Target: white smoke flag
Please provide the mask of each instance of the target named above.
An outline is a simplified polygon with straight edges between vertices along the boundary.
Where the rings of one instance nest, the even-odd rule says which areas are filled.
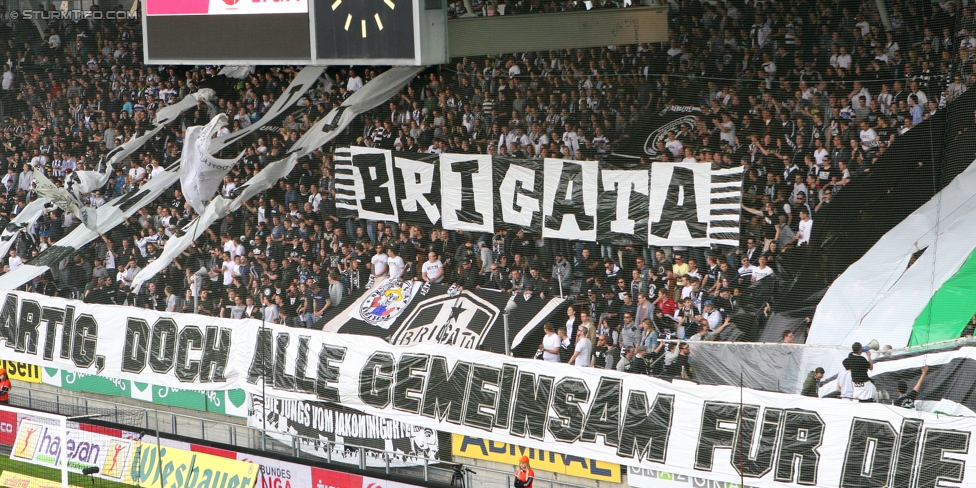
[[[85,226],[79,226],[52,246],[13,271],[0,275],[0,289],[14,289],[24,284],[60,263],[66,256],[119,225],[141,208],[150,205],[167,189],[179,180],[178,161],[137,190],[114,198],[104,205],[97,208],[97,229],[91,229]],[[219,150],[250,135],[259,130],[269,121],[274,120],[295,104],[324,71],[321,66],[309,66],[302,69],[291,84],[285,90],[285,95],[277,99],[264,117],[257,122],[241,130],[219,138],[215,150]],[[195,107],[197,101],[185,98],[179,103],[190,102]]]
[[[187,129],[185,133],[183,155],[180,171],[180,180],[182,191],[186,199],[198,214],[202,213],[213,196],[224,177],[232,168],[237,160],[242,157],[243,153],[236,158],[230,159],[222,159],[213,157],[210,153],[214,142],[213,136],[224,126],[229,122],[226,114],[219,114],[205,126],[194,126]]]
[[[211,224],[239,208],[246,202],[271,186],[291,172],[298,159],[327,143],[344,130],[355,117],[374,108],[392,97],[417,75],[424,67],[398,67],[386,71],[358,90],[341,105],[314,124],[292,147],[285,158],[269,164],[241,187],[236,189],[231,199],[219,196],[213,200],[199,216],[185,226],[172,238],[168,240],[160,256],[140,271],[133,281],[132,288],[137,291],[143,283],[152,278],[170,263],[204,233]]]
[[[251,65],[252,66],[225,66],[218,72],[218,76],[223,75],[229,78],[238,79],[246,79],[250,74],[255,72],[255,66]]]
[[[48,179],[40,172],[35,173],[35,190],[38,195],[45,198],[66,212],[71,213],[79,217],[83,223],[91,229],[95,229],[97,222],[93,217],[92,209],[85,207],[84,202],[92,192],[106,185],[112,173],[113,160],[108,160],[105,172],[91,171],[75,171],[66,176],[64,188],[58,187]]]

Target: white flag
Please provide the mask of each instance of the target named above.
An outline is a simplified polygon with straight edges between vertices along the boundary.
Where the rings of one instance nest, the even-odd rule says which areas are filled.
[[[394,68],[383,73],[358,90],[339,107],[333,110],[310,128],[293,146],[285,158],[269,164],[235,192],[231,199],[218,196],[202,211],[198,211],[199,216],[185,226],[172,238],[168,240],[160,256],[147,266],[134,278],[132,286],[135,291],[169,264],[205,232],[210,225],[241,207],[244,203],[273,185],[280,179],[288,175],[294,167],[299,157],[303,157],[330,141],[345,129],[356,116],[379,105],[393,96],[420,71],[422,67]],[[184,165],[188,158],[184,152]]]
[[[16,288],[38,276],[57,264],[74,250],[78,249],[120,224],[128,217],[134,214],[141,208],[150,204],[180,178],[177,169],[171,165],[167,170],[152,179],[138,190],[115,198],[95,210],[97,214],[97,229],[91,229],[85,226],[79,226],[51,247],[27,263],[8,273],[0,275],[0,289],[11,289]],[[275,119],[298,101],[298,96],[291,95],[279,97],[262,119],[242,130],[217,139],[216,151],[259,130],[267,122]],[[321,75],[323,67],[309,66],[303,69],[285,91],[286,94],[303,94]],[[195,107],[196,101],[186,99],[178,103],[191,102]]]
[[[194,126],[187,129],[185,133],[183,155],[180,171],[180,180],[182,191],[187,200],[198,214],[202,214],[207,204],[212,198],[225,175],[232,169],[235,163],[244,153],[233,159],[222,159],[213,157],[210,153],[214,142],[213,136],[224,126],[229,122],[226,114],[219,114],[205,126]]]

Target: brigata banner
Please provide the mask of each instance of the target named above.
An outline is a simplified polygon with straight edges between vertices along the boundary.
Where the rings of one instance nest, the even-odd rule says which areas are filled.
[[[761,486],[930,487],[943,482],[975,484],[972,439],[976,418],[943,416],[877,404],[865,404],[678,381],[671,383],[653,377],[514,358],[482,351],[422,343],[400,348],[378,338],[262,325],[260,321],[223,319],[87,304],[30,294],[5,292],[0,313],[0,339],[7,343],[10,360],[203,391],[242,388],[251,393],[297,400],[327,402],[407,424],[597,460],[710,479],[745,478],[748,485]]]
[[[700,163],[656,163],[648,165],[553,159],[523,160],[482,155],[444,154],[431,158],[404,157],[388,150],[359,147],[337,150],[335,166],[338,217],[398,222],[404,220],[453,230],[490,233],[501,228],[523,228],[537,236],[588,241],[646,243],[657,245],[707,246],[714,244],[738,245],[742,167],[726,168]]]

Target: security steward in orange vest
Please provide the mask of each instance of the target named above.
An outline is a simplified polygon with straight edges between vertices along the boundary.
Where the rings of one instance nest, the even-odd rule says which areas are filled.
[[[9,405],[9,392],[11,388],[11,383],[7,374],[6,369],[0,367],[0,405]]]
[[[515,475],[514,488],[533,488],[534,472],[529,465],[529,459],[527,456],[523,456],[520,460],[518,466],[515,471]]]

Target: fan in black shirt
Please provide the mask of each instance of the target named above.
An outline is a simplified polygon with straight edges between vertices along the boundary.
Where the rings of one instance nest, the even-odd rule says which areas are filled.
[[[926,365],[921,368],[921,374],[918,380],[912,390],[907,391],[907,383],[903,381],[900,381],[897,386],[897,390],[899,397],[894,401],[894,405],[897,406],[911,409],[915,409],[915,402],[918,398],[919,390],[928,371],[929,367]]]

